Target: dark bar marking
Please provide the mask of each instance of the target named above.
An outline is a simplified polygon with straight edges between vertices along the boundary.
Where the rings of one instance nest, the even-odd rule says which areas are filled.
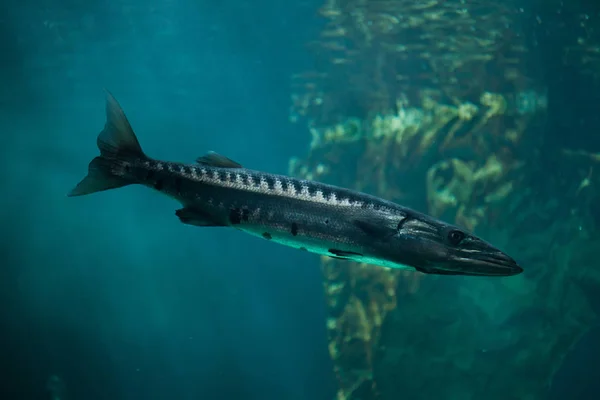
[[[252,177],[254,178],[253,179],[254,187],[259,187],[261,186],[261,182],[263,178],[264,177],[260,175],[256,175]]]
[[[299,182],[297,182],[291,181],[290,184],[294,187],[295,191],[295,193],[299,194],[301,192],[302,186]]]
[[[314,197],[319,188],[316,184],[310,182],[306,184],[308,191],[308,193],[310,197]]]
[[[274,178],[271,176],[264,176],[264,178],[268,186],[269,190],[273,190],[275,185],[275,178]]]

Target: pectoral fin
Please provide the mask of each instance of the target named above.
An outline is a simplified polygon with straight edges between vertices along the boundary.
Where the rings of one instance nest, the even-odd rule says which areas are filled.
[[[388,220],[378,219],[377,218],[372,220],[370,219],[357,219],[353,220],[354,225],[361,229],[365,233],[374,238],[383,239],[388,238],[396,234],[397,232],[396,226],[390,226],[389,222]]]
[[[335,257],[344,259],[347,258],[357,257],[361,257],[364,255],[363,254],[351,251],[348,251],[336,249],[328,249],[329,253],[333,254]]]

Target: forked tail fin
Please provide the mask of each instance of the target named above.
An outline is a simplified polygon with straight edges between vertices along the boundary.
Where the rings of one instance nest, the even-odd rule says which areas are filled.
[[[107,90],[106,95],[106,123],[104,128],[97,137],[97,145],[100,150],[100,156],[94,158],[89,164],[88,173],[78,185],[67,194],[71,197],[85,195],[101,191],[122,187],[136,182],[125,173],[126,165],[135,160],[146,158],[136,136],[119,104]]]

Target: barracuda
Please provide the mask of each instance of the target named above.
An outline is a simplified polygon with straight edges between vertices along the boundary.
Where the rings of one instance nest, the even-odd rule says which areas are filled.
[[[185,224],[204,227],[231,227],[276,243],[326,256],[392,268],[412,269],[429,274],[459,275],[507,276],[521,273],[522,269],[512,258],[483,240],[459,228],[413,210],[371,195],[317,182],[250,170],[222,155],[209,153],[197,159],[195,164],[159,161],[145,155],[123,111],[113,96],[107,93],[106,109],[107,121],[96,141],[101,154],[90,162],[87,176],[67,195],[79,196],[135,184],[148,186],[179,201],[183,206],[174,213]]]

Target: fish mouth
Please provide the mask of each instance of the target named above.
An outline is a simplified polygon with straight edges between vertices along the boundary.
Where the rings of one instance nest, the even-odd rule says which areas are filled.
[[[482,252],[465,254],[464,252],[460,255],[450,256],[446,262],[431,264],[425,268],[416,268],[421,272],[429,274],[446,275],[490,276],[511,276],[519,274],[523,272],[523,270],[514,259],[501,252],[495,253],[486,253]]]
[[[453,259],[453,263],[456,269],[452,268],[455,274],[468,275],[491,276],[511,276],[519,274],[523,272],[523,270],[514,259],[503,253],[482,253],[475,255],[471,255],[468,257],[457,257]]]

